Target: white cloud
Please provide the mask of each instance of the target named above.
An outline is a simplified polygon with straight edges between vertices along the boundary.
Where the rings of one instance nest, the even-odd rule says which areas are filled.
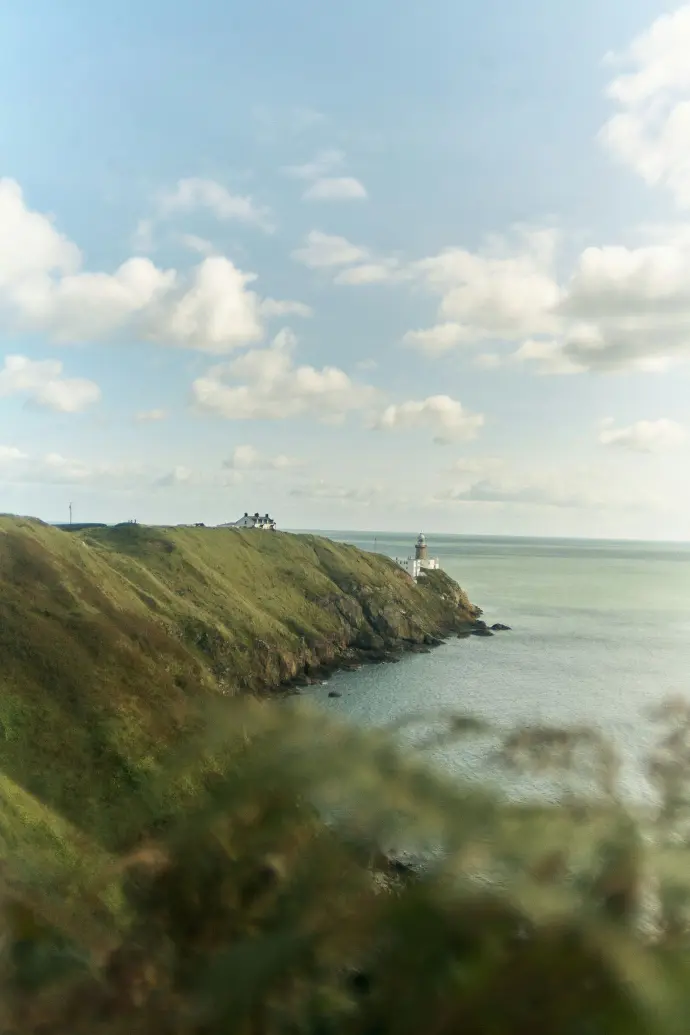
[[[530,363],[541,374],[568,374],[602,370],[661,371],[690,358],[690,234],[676,228],[666,243],[641,244],[637,247],[622,246],[588,247],[581,252],[566,283],[559,285],[555,278],[553,249],[556,237],[544,232],[523,234],[523,248],[506,257],[507,243],[494,242],[492,247],[477,255],[454,249],[410,267],[441,295],[440,315],[447,319],[435,327],[407,332],[403,341],[431,354],[490,340],[511,342],[523,340],[517,349],[502,362],[492,351],[477,361],[486,368],[507,362]]]
[[[279,471],[292,469],[302,466],[302,462],[296,458],[281,454],[269,457],[262,454],[250,445],[240,445],[235,448],[232,454],[224,463],[225,468],[238,471]]]
[[[346,238],[326,234],[317,230],[312,230],[307,236],[305,244],[301,247],[292,252],[292,258],[298,262],[311,268],[325,268],[353,264],[368,258],[367,250],[351,243]]]
[[[60,280],[18,285],[14,298],[20,310],[20,324],[30,329],[46,330],[55,340],[63,342],[81,341],[108,336],[128,321],[142,316],[165,298],[175,283],[175,271],[161,271],[146,258],[131,258],[121,265],[114,274],[81,272],[64,276]]]
[[[360,265],[341,271],[335,278],[334,283],[344,285],[360,285],[385,283],[406,278],[407,274],[395,260],[381,260]]]
[[[609,85],[608,96],[619,106],[619,111],[607,122],[602,131],[602,139],[615,155],[651,185],[661,185],[670,190],[678,205],[684,208],[690,207],[690,69],[687,56],[690,51],[690,5],[686,4],[674,12],[662,15],[644,32],[635,39],[625,53],[616,59],[626,65],[628,70],[617,76]]]
[[[260,302],[258,296],[246,286],[255,280],[255,275],[242,272],[228,258],[216,256],[205,259],[196,269],[189,285],[172,297],[166,297],[162,305],[150,313],[146,328],[148,337],[211,353],[221,354],[241,345],[260,340],[264,334],[260,318]]]
[[[517,340],[526,335],[551,332],[557,325],[554,312],[560,300],[560,290],[554,276],[554,261],[557,236],[554,230],[534,230],[517,227],[515,231],[516,242],[500,238],[491,239],[483,252],[475,253],[459,248],[450,248],[438,255],[413,263],[411,273],[425,282],[430,289],[441,296],[439,315],[444,323],[454,325],[452,333],[454,344],[487,340]]]
[[[509,358],[510,362],[523,363],[534,363],[538,373],[542,374],[559,375],[581,373],[585,368],[569,358],[560,342],[551,340],[527,339]]]
[[[74,413],[81,412],[98,401],[101,396],[100,388],[94,382],[84,378],[66,378],[62,376],[63,364],[56,360],[47,360],[35,361],[20,355],[7,355],[0,373],[0,397],[23,396],[31,403],[40,407],[63,413]]]
[[[78,269],[81,262],[81,253],[75,245],[55,229],[52,219],[47,216],[28,210],[25,206],[21,189],[17,182],[3,177],[0,181],[0,291],[4,291],[7,285],[13,285],[35,275],[37,271],[45,275],[54,272],[67,275]]]
[[[16,461],[26,459],[26,454],[18,448],[4,445],[0,445],[0,467],[4,468],[9,465],[11,466]]]
[[[216,254],[216,250],[211,241],[194,234],[179,234],[179,239],[182,244],[191,251],[201,255],[208,256]]]
[[[381,430],[402,430],[418,428],[428,428],[434,432],[434,442],[445,443],[456,440],[469,440],[474,438],[484,423],[484,415],[471,413],[465,410],[460,402],[445,395],[435,395],[419,401],[412,400],[397,404],[390,404],[376,419],[374,427]]]
[[[303,200],[316,201],[359,200],[367,198],[367,191],[359,180],[350,176],[334,176],[328,175],[343,164],[345,156],[340,150],[331,149],[319,152],[314,159],[301,165],[287,166],[284,171],[292,177],[309,183],[302,195]]]
[[[303,199],[313,201],[359,200],[368,198],[367,192],[363,184],[357,179],[353,177],[323,177],[314,181],[303,193]]]
[[[403,336],[403,343],[418,349],[423,352],[430,354],[440,354],[467,340],[463,328],[455,323],[447,322],[424,330],[410,330]]]
[[[158,422],[166,419],[168,415],[166,410],[160,408],[145,411],[141,411],[136,414],[135,420],[140,423],[145,423]]]
[[[57,232],[49,218],[27,208],[18,184],[5,179],[0,182],[0,316],[7,329],[45,333],[55,340],[66,342],[100,340],[126,330],[129,337],[147,338],[162,344],[173,344],[218,354],[263,338],[262,316],[289,310],[294,313],[307,313],[302,303],[266,300],[263,313],[259,296],[247,286],[256,279],[254,274],[243,272],[224,256],[206,257],[186,278],[173,270],[160,270],[147,258],[132,258],[121,264],[114,274],[80,271],[81,254],[74,244]]]
[[[325,176],[335,168],[342,164],[345,156],[342,151],[331,149],[319,152],[313,160],[304,164],[285,167],[285,172],[293,178],[310,181],[319,179]]]
[[[354,382],[341,368],[327,366],[319,370],[311,366],[295,366],[292,354],[296,340],[290,331],[282,331],[268,348],[251,350],[234,361],[211,368],[204,377],[199,378],[193,382],[193,399],[200,409],[233,420],[260,419],[286,419],[313,414],[325,421],[336,421],[349,412],[363,409],[372,403],[376,393],[371,387]]]
[[[261,302],[260,307],[261,315],[267,319],[292,315],[308,318],[313,315],[313,309],[309,306],[299,301],[283,300],[276,300],[268,298]]]
[[[178,213],[187,213],[202,209],[208,210],[220,220],[225,221],[232,220],[255,225],[270,233],[273,229],[269,209],[257,205],[251,197],[231,194],[225,187],[213,180],[197,177],[179,179],[173,189],[161,192],[158,198],[158,210],[162,216],[168,216]]]
[[[656,420],[640,420],[627,427],[616,428],[610,419],[604,421],[599,437],[600,443],[606,446],[614,446],[636,452],[657,452],[677,448],[687,440],[687,433],[685,428],[675,421],[663,418]]]

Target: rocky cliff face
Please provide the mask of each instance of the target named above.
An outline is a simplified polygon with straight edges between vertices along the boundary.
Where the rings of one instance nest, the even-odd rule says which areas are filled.
[[[308,596],[308,604],[325,619],[325,628],[319,632],[291,621],[292,642],[287,644],[259,638],[245,648],[204,623],[187,628],[187,643],[202,654],[223,692],[232,692],[233,688],[256,692],[290,689],[318,681],[337,668],[351,668],[366,663],[397,661],[404,652],[422,652],[439,645],[445,637],[454,634],[466,634],[480,627],[480,609],[472,605],[458,585],[441,571],[431,572],[416,585],[385,558],[379,558],[385,565],[386,580],[373,585],[348,575],[333,584],[332,591]],[[252,660],[238,676],[238,651]],[[326,557],[323,570],[329,570]]]

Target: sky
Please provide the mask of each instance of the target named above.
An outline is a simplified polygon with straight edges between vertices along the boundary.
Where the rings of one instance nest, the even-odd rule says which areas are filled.
[[[270,512],[280,527],[690,540],[690,7],[650,0],[484,0],[356,0],[336,5],[317,0],[196,0],[123,0],[118,4],[36,0],[4,11],[0,56],[0,510],[66,522],[71,504],[75,521],[227,522],[249,511]]]

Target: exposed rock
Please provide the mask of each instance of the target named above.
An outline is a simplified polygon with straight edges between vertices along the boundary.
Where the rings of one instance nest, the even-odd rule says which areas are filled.
[[[353,641],[353,646],[361,650],[367,651],[370,650],[374,651],[383,649],[384,645],[384,639],[370,629],[359,629]]]
[[[511,631],[511,627],[500,623],[495,623],[490,627],[492,631]]]
[[[482,637],[491,637],[495,635],[490,629],[485,626],[478,626],[471,631],[471,635]]]
[[[341,698],[343,694],[339,692],[334,690],[331,690],[328,694],[329,699],[330,698]]]

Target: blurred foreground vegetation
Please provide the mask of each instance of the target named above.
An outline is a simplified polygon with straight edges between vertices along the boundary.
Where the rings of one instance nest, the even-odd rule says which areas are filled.
[[[497,759],[510,771],[540,770],[555,773],[566,789],[559,805],[508,803],[493,791],[446,780],[424,765],[419,754],[399,750],[389,732],[362,732],[294,702],[279,705],[239,698],[210,709],[207,726],[146,789],[131,793],[131,815],[156,816],[126,855],[108,852],[7,780],[3,786],[1,826],[3,910],[1,1032],[49,1035],[279,1033],[378,1035],[504,1035],[602,1035],[686,1032],[690,1015],[690,854],[690,707],[672,700],[649,719],[658,725],[659,745],[649,763],[649,776],[659,804],[635,812],[620,798],[616,751],[591,730],[527,729],[497,736]],[[484,728],[469,717],[447,716],[424,741],[472,735]],[[167,787],[187,788],[187,802],[171,810]]]

